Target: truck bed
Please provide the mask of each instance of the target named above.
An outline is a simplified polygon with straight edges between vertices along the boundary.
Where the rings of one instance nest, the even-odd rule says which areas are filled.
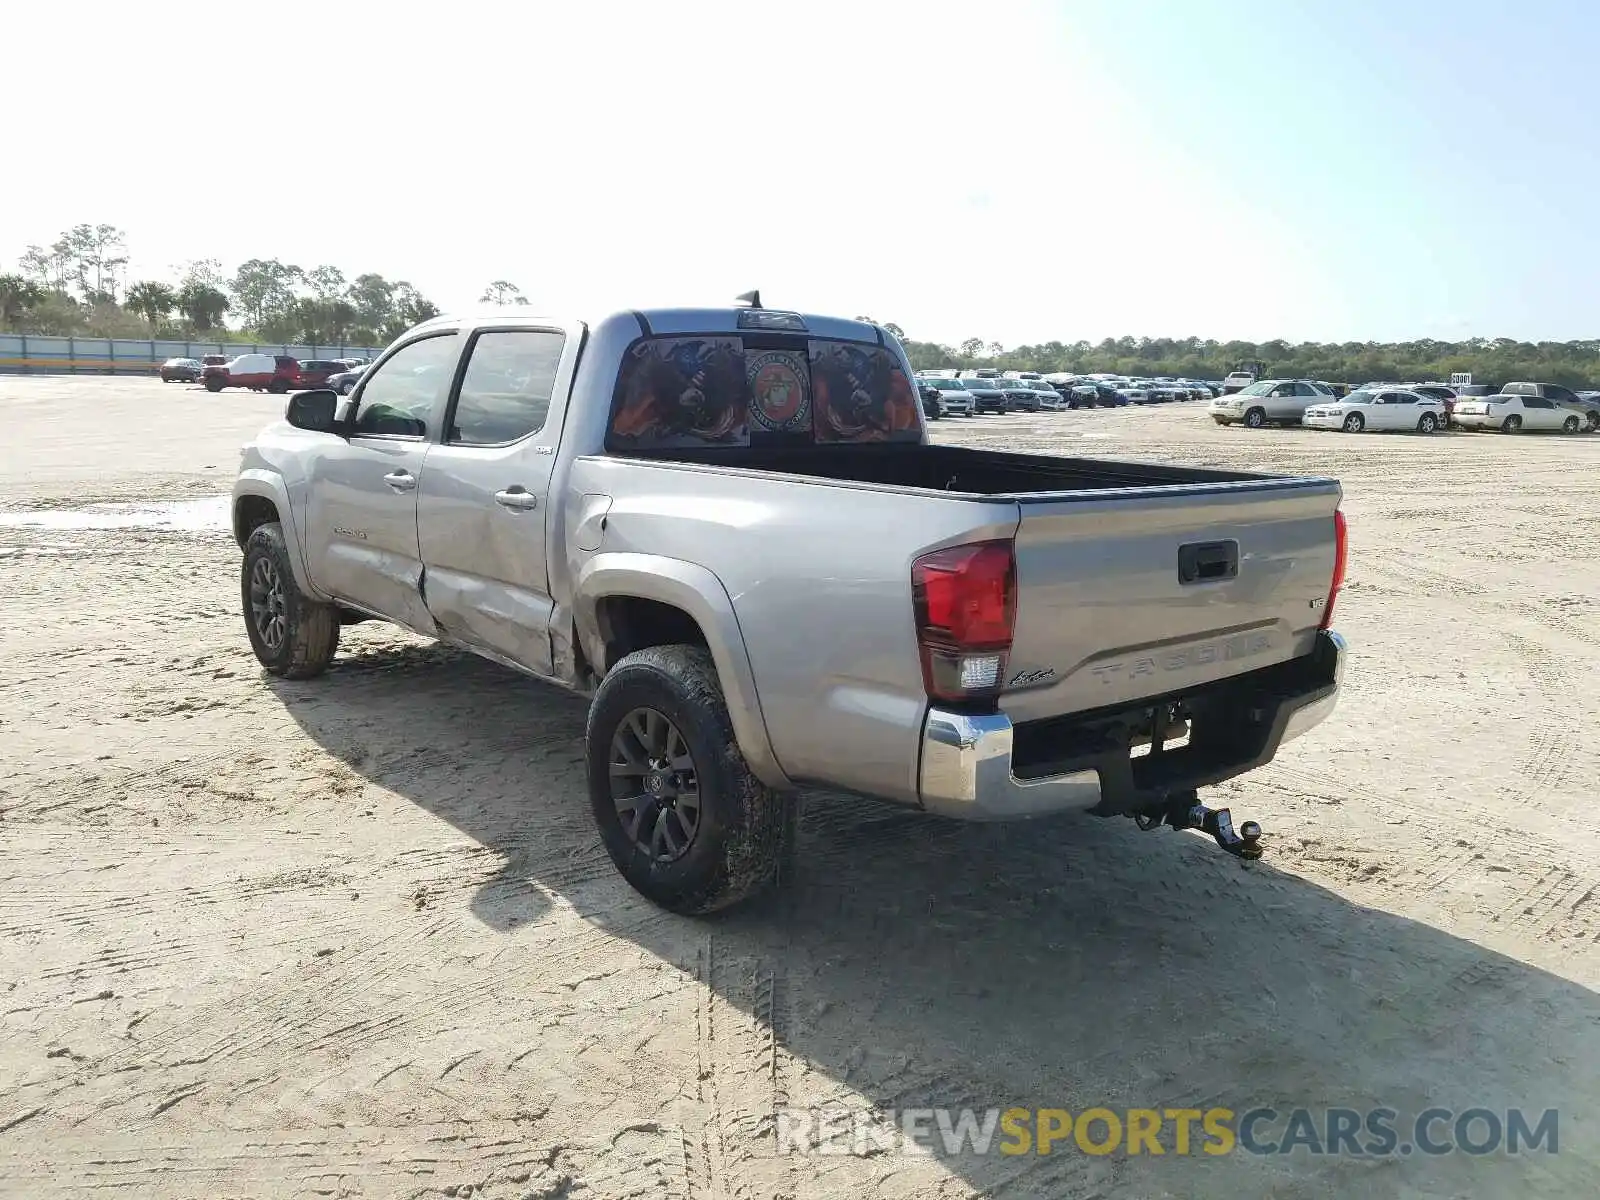
[[[1271,488],[1299,484],[1302,480],[1206,468],[1061,457],[945,445],[883,444],[688,449],[653,452],[641,458],[777,473],[787,475],[1025,501],[1030,497],[1063,493],[1152,488],[1167,489],[1180,485],[1257,484]]]
[[[978,707],[1003,714],[1020,729],[1056,730],[1060,719],[1086,713],[1127,725],[1160,699],[1203,701],[1220,683],[1311,654],[1335,570],[1338,481],[1170,465],[1073,458],[931,444],[692,448],[582,458],[571,486],[579,495],[609,497],[606,549],[705,564],[725,588],[740,626],[775,747],[791,778],[825,782],[877,795],[915,800],[915,781],[894,777],[918,752],[927,706],[913,611],[912,568],[916,558],[944,547],[1000,539],[1013,546],[1016,586],[1014,629],[999,695]]]

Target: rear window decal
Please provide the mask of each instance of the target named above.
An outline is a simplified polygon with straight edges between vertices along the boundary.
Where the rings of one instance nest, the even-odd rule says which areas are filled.
[[[747,446],[750,438],[748,392],[742,339],[736,337],[652,338],[633,345],[620,373],[607,440],[619,449],[713,446]]]
[[[751,417],[762,430],[773,433],[809,433],[811,429],[811,394],[808,366],[804,355],[789,350],[745,351],[745,359]]]
[[[814,341],[810,344],[814,438],[819,443],[898,441],[920,441],[917,396],[896,357],[886,349],[836,342]]]

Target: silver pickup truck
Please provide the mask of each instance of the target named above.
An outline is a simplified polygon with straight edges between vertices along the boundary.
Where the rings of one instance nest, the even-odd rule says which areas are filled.
[[[1259,829],[1199,804],[1196,790],[1259,767],[1333,709],[1345,650],[1329,622],[1344,570],[1345,536],[1337,481],[972,449],[930,443],[905,350],[876,325],[764,308],[754,295],[729,308],[620,311],[595,321],[537,319],[506,310],[432,319],[396,340],[346,397],[320,390],[291,395],[285,416],[244,449],[232,503],[248,639],[267,672],[302,680],[328,668],[344,625],[375,617],[592,696],[587,729],[588,794],[602,840],[623,876],[650,900],[678,912],[704,913],[753,895],[774,879],[802,786],[836,787],[967,820],[1017,819],[1075,809],[1208,832],[1234,854],[1257,855]]]

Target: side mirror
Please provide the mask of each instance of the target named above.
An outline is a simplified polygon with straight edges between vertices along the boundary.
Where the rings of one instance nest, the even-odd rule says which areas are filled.
[[[338,424],[336,413],[340,398],[337,393],[331,390],[322,389],[295,393],[290,396],[286,410],[286,420],[292,426],[313,432],[338,433]]]

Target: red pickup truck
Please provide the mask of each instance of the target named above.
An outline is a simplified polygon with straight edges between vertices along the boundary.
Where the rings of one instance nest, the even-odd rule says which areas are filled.
[[[275,393],[283,393],[302,387],[300,362],[293,357],[260,353],[244,353],[220,366],[205,366],[202,379],[207,391],[218,392],[228,387],[240,387]]]

